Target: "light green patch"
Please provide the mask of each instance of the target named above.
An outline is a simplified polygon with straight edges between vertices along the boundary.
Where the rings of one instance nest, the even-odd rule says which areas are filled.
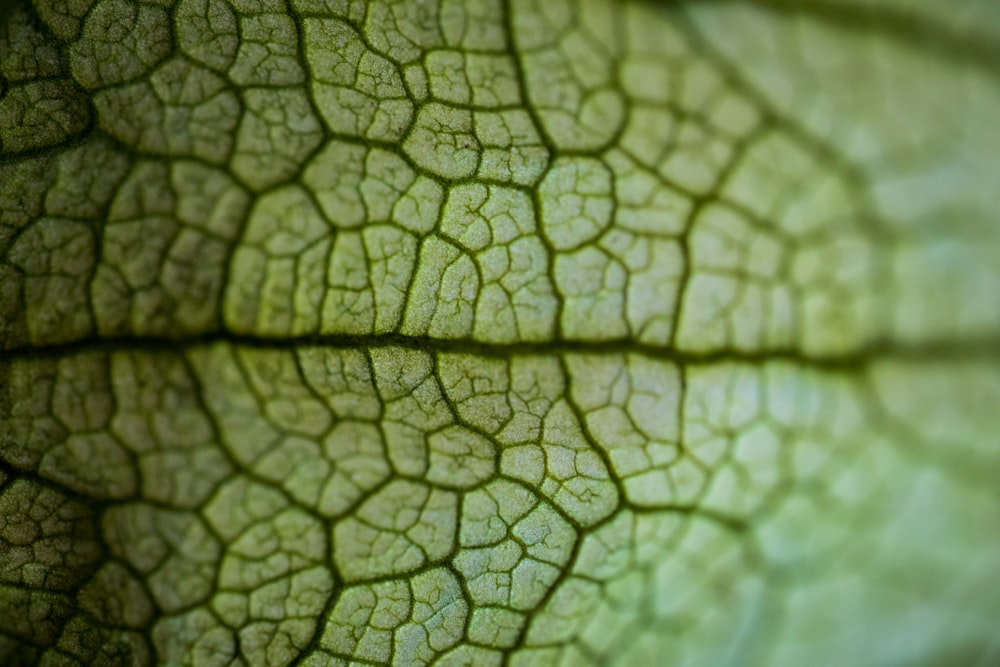
[[[118,506],[104,513],[102,520],[102,533],[114,556],[122,559],[144,576],[155,604],[169,614],[177,612],[207,599],[212,593],[222,548],[218,541],[207,529],[204,523],[194,513],[161,509],[145,503],[130,503]],[[144,537],[142,533],[152,526],[156,533]],[[176,587],[172,583],[179,580],[186,581],[185,587]]]
[[[497,52],[507,50],[510,40],[506,26],[506,17],[503,3],[499,0],[452,0],[443,4],[444,18],[441,22],[441,30],[445,41],[449,46],[462,49]]]
[[[403,313],[407,290],[416,260],[416,240],[411,236],[391,226],[368,227],[362,232],[345,232],[338,236],[330,258],[326,292],[323,302],[323,317],[322,330],[326,333],[346,333],[353,334],[388,333],[398,329]]]
[[[327,145],[309,164],[303,173],[303,181],[315,195],[327,219],[337,227],[349,228],[359,226],[366,218],[366,211],[359,187],[364,179],[364,163],[367,152],[365,147],[357,144],[334,141]]]
[[[523,614],[500,607],[478,607],[473,612],[470,619],[468,635],[470,641],[484,645],[506,648],[514,644],[525,622],[525,618]]]
[[[358,659],[385,663],[391,660],[392,632],[409,617],[412,607],[412,595],[409,587],[402,580],[389,580],[384,582],[354,586],[344,590],[330,615],[320,643],[323,648]]]
[[[321,127],[314,115],[305,91],[297,88],[253,88],[245,91],[243,97],[245,108],[236,139],[236,144],[230,166],[234,173],[253,189],[260,190],[282,183],[298,173],[309,154],[319,145],[322,139]]]
[[[237,16],[229,4],[223,0],[179,0],[174,19],[174,33],[180,49],[188,56],[221,73],[228,71],[235,61],[240,42]]]
[[[441,0],[430,0],[426,2],[409,2],[401,0],[392,0],[366,7],[363,34],[375,50],[386,55],[395,62],[407,64],[418,58],[424,50],[443,45],[442,24],[454,22],[463,22],[464,15],[459,14],[450,21],[445,21],[439,16]]]
[[[427,103],[420,108],[412,128],[402,145],[402,149],[417,165],[439,176],[450,179],[457,179],[470,176],[476,171],[480,158],[481,147],[473,132],[472,111],[436,103]]]
[[[325,278],[324,260],[330,243],[327,237],[330,228],[304,190],[297,186],[286,186],[261,197],[252,210],[244,236],[233,256],[225,300],[225,319],[235,330],[281,333],[316,331],[318,325],[318,307]],[[288,308],[296,300],[303,308]],[[301,256],[308,249],[312,251]]]
[[[592,15],[586,27],[572,27],[569,15],[574,11],[565,6],[546,10],[521,2],[513,9],[518,28],[534,22],[535,27],[517,35],[525,52],[521,59],[527,96],[536,111],[545,131],[559,148],[572,151],[593,151],[601,148],[611,141],[625,121],[627,106],[624,97],[614,84],[613,45],[615,41],[613,18],[607,15],[602,18]],[[596,14],[603,14],[610,7],[592,2],[586,6]]]
[[[311,88],[314,100],[330,129],[334,132],[377,140],[398,141],[405,131],[413,115],[413,105],[407,97],[398,68],[389,60],[369,50],[362,38],[352,27],[342,21],[321,19],[304,19],[303,24],[305,55],[311,74]]]
[[[688,228],[690,215],[693,209],[693,200],[666,183],[655,174],[639,165],[622,150],[614,149],[604,155],[605,164],[612,171],[615,190],[614,222],[617,228],[641,234],[647,234],[658,237],[678,235]]]
[[[394,661],[406,664],[428,664],[439,654],[458,642],[462,637],[469,607],[456,576],[449,569],[437,568],[417,575],[411,581],[413,605],[409,620],[396,630],[393,643]]]
[[[550,167],[539,186],[541,200],[540,215],[542,228],[548,241],[559,251],[573,250],[598,237],[610,225],[614,203],[612,192],[612,177],[604,162],[591,158],[562,158],[556,160]]]
[[[474,262],[469,256],[453,245],[437,237],[430,237],[421,244],[417,270],[410,292],[411,296],[401,329],[405,335],[429,335],[446,338],[461,338],[469,335],[473,328],[476,298],[480,288],[480,283]]]
[[[554,262],[555,287],[562,301],[561,330],[567,338],[581,340],[613,340],[625,337],[629,331],[623,316],[625,310],[624,289],[628,281],[627,272],[622,264],[606,252],[591,245],[576,251],[558,255]]]
[[[530,116],[523,110],[513,109],[496,112],[474,111],[475,134],[483,148],[477,176],[485,180],[493,180],[526,186],[533,186],[538,182],[549,163],[549,150],[543,145],[537,129]]]
[[[585,422],[597,445],[606,452],[617,478],[622,480],[627,499],[638,506],[666,506],[675,500],[670,493],[670,470],[680,457],[678,413],[676,406],[682,395],[680,377],[674,364],[635,358],[574,356],[567,357],[572,400],[584,414]]]
[[[437,368],[443,390],[457,417],[485,434],[494,435],[513,418],[512,406],[506,402],[510,379],[506,365],[502,360],[488,360],[465,354],[440,354],[437,358]]]
[[[391,482],[366,500],[354,515],[339,522],[333,532],[333,559],[339,571],[346,581],[354,581],[406,574],[428,563],[439,561],[449,554],[454,537],[457,503],[454,493],[429,488],[425,485],[401,480]]]
[[[447,488],[457,488],[471,487],[492,478],[495,473],[495,445],[480,434],[460,426],[455,425],[433,434],[428,438],[429,456],[427,479],[431,483]]]
[[[242,14],[239,18],[239,44],[235,58],[228,71],[229,78],[239,86],[285,86],[303,83],[304,73],[299,58],[299,48],[296,26],[291,17],[281,13]]]
[[[158,650],[158,657],[167,662],[180,662],[185,660],[196,665],[213,664],[217,661],[232,661],[237,654],[236,640],[231,631],[219,624],[212,612],[202,606],[181,614],[162,618],[155,624],[152,632],[153,644]]]
[[[545,250],[536,233],[533,207],[524,192],[508,188],[471,185],[454,187],[450,192],[442,214],[441,234],[474,254],[478,272],[484,283],[478,294],[475,319],[478,324],[473,332],[477,339],[495,342],[511,342],[521,340],[546,340],[550,335],[554,324],[549,314],[556,303],[548,277],[548,262]]]
[[[509,56],[472,53],[466,56],[459,51],[432,51],[425,57],[425,65],[431,95],[442,102],[457,105],[472,105],[478,107],[502,107],[518,105],[521,101],[516,68],[513,60]]]
[[[214,446],[212,423],[193,396],[194,384],[180,358],[169,355],[150,358],[125,354],[111,356],[114,414],[110,421],[110,433],[138,459],[139,477],[142,482],[142,495],[151,500],[180,508],[196,508],[213,493],[220,482],[232,474],[232,467],[222,452]]]
[[[239,103],[235,93],[225,89],[226,83],[221,77],[185,59],[178,58],[166,62],[155,70],[147,80],[99,91],[94,97],[100,126],[114,137],[150,153],[194,157],[217,164],[224,163],[229,158],[233,145],[233,136],[239,117]],[[177,132],[177,127],[184,127],[186,132]]]
[[[0,10],[0,639],[0,662],[21,665],[512,665],[610,665],[995,664],[999,541],[986,527],[1000,525],[995,448],[1000,277],[995,199],[1000,101],[993,62],[1000,12],[982,1],[805,4],[612,2],[608,0],[26,0]]]
[[[444,199],[443,188],[434,180],[424,176],[419,176],[403,196],[396,202],[392,212],[392,221],[403,228],[414,233],[423,235],[431,231],[437,225],[440,209]]]

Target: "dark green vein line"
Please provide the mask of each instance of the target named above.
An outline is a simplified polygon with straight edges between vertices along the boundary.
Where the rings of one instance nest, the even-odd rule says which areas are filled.
[[[599,341],[566,341],[518,342],[506,344],[486,343],[469,339],[443,339],[395,334],[375,335],[309,335],[286,337],[272,337],[219,332],[178,337],[149,336],[92,337],[64,343],[28,348],[15,348],[0,352],[0,360],[43,358],[59,358],[85,352],[183,351],[191,348],[221,343],[260,349],[291,350],[308,347],[323,347],[333,349],[365,349],[398,347],[435,353],[456,353],[492,358],[505,358],[517,356],[577,354],[604,355],[635,354],[685,365],[696,365],[728,362],[758,364],[783,361],[805,366],[835,370],[861,369],[875,362],[889,360],[904,360],[914,362],[1000,362],[1000,335],[989,335],[959,340],[930,340],[923,342],[900,342],[880,340],[843,353],[813,354],[794,347],[784,347],[761,350],[722,349],[707,351],[692,351],[622,339]]]

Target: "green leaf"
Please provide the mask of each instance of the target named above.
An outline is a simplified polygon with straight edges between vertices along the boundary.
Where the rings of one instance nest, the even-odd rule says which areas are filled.
[[[998,660],[1000,550],[996,405],[1000,399],[1000,228],[998,224],[1000,12],[985,3],[748,0],[739,2],[224,0],[36,0],[4,6],[0,29],[0,663],[12,665],[813,665],[990,664]]]

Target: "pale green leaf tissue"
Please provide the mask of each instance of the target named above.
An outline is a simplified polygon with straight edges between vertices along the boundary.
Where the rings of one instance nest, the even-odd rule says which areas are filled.
[[[555,665],[798,666],[992,665],[999,662],[1000,574],[1000,140],[1000,13],[992,2],[484,0],[15,0],[0,12],[0,664],[15,666]]]

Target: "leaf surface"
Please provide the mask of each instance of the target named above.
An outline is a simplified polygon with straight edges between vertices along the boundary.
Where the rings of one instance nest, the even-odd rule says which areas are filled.
[[[995,404],[1000,400],[1000,227],[997,223],[1000,17],[989,3],[716,2],[223,0],[33,0],[4,9],[0,29],[0,663],[15,665],[794,665],[994,663],[1000,551]]]

